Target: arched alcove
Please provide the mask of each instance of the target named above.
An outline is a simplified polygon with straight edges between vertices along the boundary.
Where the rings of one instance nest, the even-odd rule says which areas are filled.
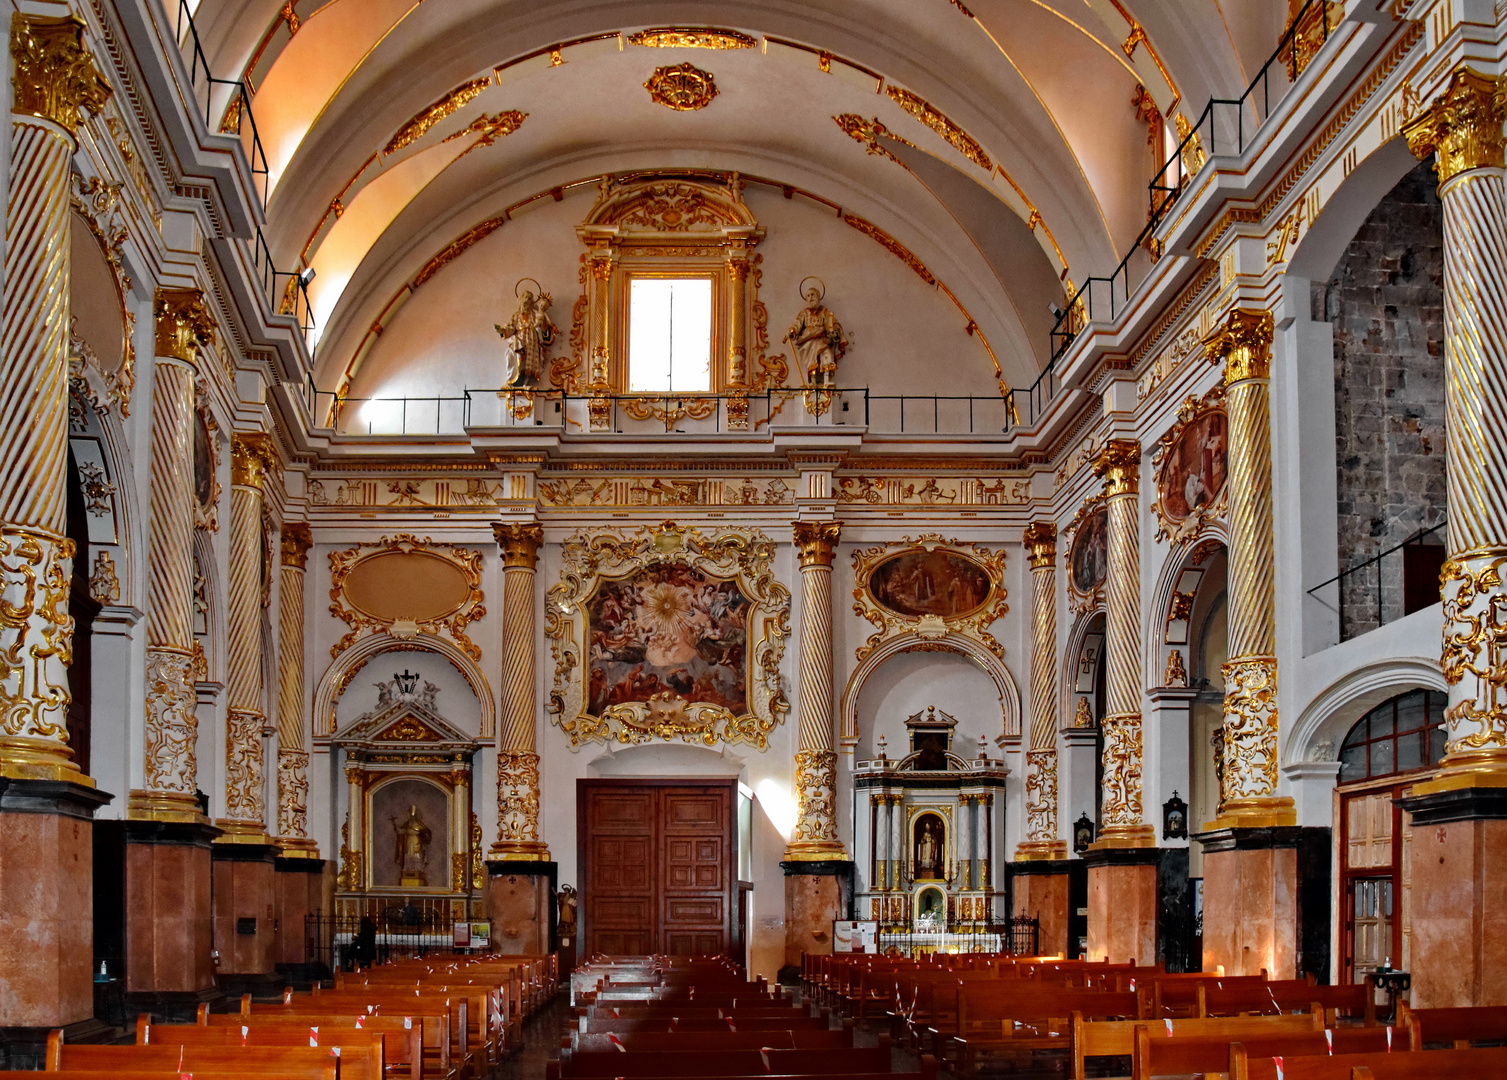
[[[966,758],[976,756],[980,737],[993,741],[999,734],[997,692],[989,675],[967,656],[949,651],[935,652],[906,652],[891,656],[869,673],[857,696],[858,739],[855,754],[861,760],[875,755],[879,734],[886,735],[889,756],[898,758],[907,753],[905,719],[932,706],[959,719],[952,751]]]

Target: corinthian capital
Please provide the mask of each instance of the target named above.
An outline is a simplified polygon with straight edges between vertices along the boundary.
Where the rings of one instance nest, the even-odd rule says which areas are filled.
[[[204,293],[198,289],[170,288],[159,288],[156,293],[154,307],[156,355],[174,358],[189,364],[194,363],[198,346],[210,347],[215,339],[215,327],[204,299]]]
[[[281,553],[283,565],[302,569],[306,567],[307,555],[313,543],[310,525],[302,522],[291,522],[283,525],[281,532]]]
[[[1441,186],[1459,173],[1478,168],[1502,168],[1504,163],[1503,113],[1507,111],[1507,85],[1501,78],[1480,73],[1468,67],[1456,69],[1447,89],[1429,108],[1404,127],[1403,132],[1410,150],[1420,159],[1436,154],[1436,172]]]
[[[538,551],[543,542],[542,527],[535,523],[494,523],[493,528],[496,540],[502,550],[504,567],[524,567],[532,570],[537,564]]]
[[[1034,569],[1052,568],[1055,564],[1056,546],[1056,530],[1052,523],[1045,521],[1037,521],[1028,525],[1024,531],[1023,540],[1028,552],[1030,566]]]
[[[13,113],[36,116],[55,122],[74,135],[86,112],[97,113],[111,94],[111,88],[95,67],[93,57],[83,43],[84,24],[73,16],[57,17],[29,16],[16,11],[12,16],[11,49],[13,68]]]
[[[1142,450],[1138,441],[1126,439],[1112,439],[1107,442],[1094,460],[1093,465],[1095,475],[1106,480],[1105,494],[1108,498],[1138,492],[1139,467]]]
[[[262,489],[267,472],[277,465],[277,456],[271,438],[263,433],[235,433],[232,439],[232,485]]]
[[[1236,310],[1230,313],[1224,323],[1203,340],[1211,363],[1225,362],[1225,382],[1227,386],[1244,380],[1269,378],[1274,324],[1270,311]]]
[[[840,534],[841,523],[833,521],[796,521],[793,527],[794,540],[802,566],[831,566]]]

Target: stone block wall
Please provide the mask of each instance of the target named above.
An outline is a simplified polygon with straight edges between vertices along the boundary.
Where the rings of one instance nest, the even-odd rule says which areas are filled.
[[[1379,203],[1356,234],[1315,303],[1323,305],[1315,317],[1333,323],[1335,387],[1339,566],[1343,571],[1446,519],[1444,416],[1443,295],[1443,215],[1431,161],[1411,172]],[[1403,561],[1398,553],[1343,582],[1342,636],[1348,639],[1402,615]]]

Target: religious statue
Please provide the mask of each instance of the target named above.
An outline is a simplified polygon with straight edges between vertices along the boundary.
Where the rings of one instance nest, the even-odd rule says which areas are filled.
[[[533,291],[525,289],[521,295],[519,308],[505,325],[494,325],[503,342],[503,387],[523,387],[537,385],[544,372],[548,349],[556,339],[559,330],[548,315],[553,297],[541,291],[537,298]]]
[[[808,305],[797,316],[783,340],[791,343],[799,369],[805,373],[806,385],[827,388],[834,387],[838,361],[844,354],[849,343],[844,339],[842,328],[831,311],[821,304],[825,294],[817,283],[804,288],[803,296]],[[803,286],[816,279],[808,278],[802,281]]]
[[[575,938],[577,931],[577,909],[578,905],[576,889],[570,885],[564,885],[557,894],[557,900],[559,915],[557,934],[563,946],[568,945]]]
[[[1177,649],[1172,649],[1168,656],[1164,674],[1163,685],[1167,687],[1177,687],[1186,688],[1188,684],[1187,676],[1181,651]]]
[[[1095,726],[1087,697],[1079,697],[1076,706],[1072,724],[1073,728],[1078,729],[1091,728]]]
[[[914,880],[943,878],[942,867],[942,856],[943,840],[940,820],[933,815],[925,815],[917,821],[914,828]]]
[[[427,851],[432,835],[416,805],[411,805],[409,816],[400,823],[396,818],[392,819],[396,834],[395,857],[399,872],[400,886],[427,886]]]

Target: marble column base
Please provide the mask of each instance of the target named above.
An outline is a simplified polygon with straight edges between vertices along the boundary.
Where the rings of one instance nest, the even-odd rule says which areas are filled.
[[[1204,850],[1202,969],[1211,973],[1221,966],[1226,975],[1255,975],[1265,971],[1272,980],[1297,978],[1299,914],[1298,846],[1302,830],[1295,827],[1226,828],[1196,835]]]
[[[554,949],[555,894],[558,866],[556,862],[528,861],[489,861],[487,865],[486,910],[491,926],[492,951],[507,954],[548,954]]]
[[[306,963],[305,948],[306,917],[328,913],[325,903],[326,860],[301,857],[292,858],[278,857],[274,864],[273,889],[275,912],[275,938],[272,952],[275,967],[279,972],[300,971]]]
[[[1411,814],[1411,942],[1412,1004],[1415,1008],[1507,1005],[1507,970],[1501,959],[1507,952],[1507,925],[1501,917],[1507,909],[1507,788],[1475,788],[1438,791],[1401,800],[1401,806]]]
[[[1039,920],[1038,950],[1041,955],[1057,955],[1066,958],[1068,954],[1069,884],[1069,867],[1066,859],[1047,861],[1017,862],[1011,866],[1014,902],[1013,915],[1034,917]]]
[[[218,994],[212,960],[211,844],[220,831],[206,824],[131,820],[126,823],[126,991],[128,1003],[172,1013]]]
[[[1087,864],[1088,920],[1088,959],[1095,961],[1107,959],[1115,963],[1153,964],[1157,959],[1157,887],[1159,851],[1156,847],[1090,849],[1083,858]]]
[[[781,865],[785,872],[785,959],[778,978],[783,983],[791,971],[798,980],[803,953],[826,955],[832,952],[833,921],[849,917],[849,904],[852,893],[853,863],[844,859],[825,862],[801,861],[783,861]]]
[[[63,781],[12,779],[0,785],[0,1028],[62,1027],[93,1017],[92,820],[94,809],[111,798],[90,787]]]

